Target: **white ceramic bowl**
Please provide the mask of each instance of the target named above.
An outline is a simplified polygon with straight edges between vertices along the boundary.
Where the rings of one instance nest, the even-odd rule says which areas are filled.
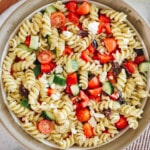
[[[28,17],[32,15],[32,13],[38,10],[48,4],[49,4],[55,0],[40,0],[32,1],[34,0],[30,1],[27,1],[11,14],[2,26],[0,30],[2,37],[0,41],[0,58],[1,62],[0,67],[0,74],[1,76],[2,67],[2,63],[5,56],[7,52],[8,40],[12,37],[10,36],[14,35],[17,29],[16,27],[28,16]],[[5,104],[5,95],[2,87],[1,85],[0,102],[0,118],[4,126],[13,137],[17,139],[17,141],[21,143],[25,148],[33,150],[51,150],[55,149],[36,140],[29,135],[25,133],[13,118],[11,114],[9,112]],[[146,50],[147,57],[150,53],[150,35],[149,37],[150,29],[149,27],[140,15],[132,8],[124,2],[121,0],[100,0],[102,1],[96,0],[91,1],[96,4],[100,7],[105,7],[107,6],[112,8],[116,10],[125,12],[128,16],[128,19],[138,32],[144,44]],[[150,101],[148,100],[144,108],[143,118],[139,121],[139,127],[137,130],[133,130],[129,129],[124,133],[120,135],[119,134],[119,138],[116,138],[110,142],[101,146],[97,148],[95,148],[95,150],[100,148],[102,150],[113,150],[122,149],[124,148],[131,143],[134,139],[138,137],[141,132],[142,132],[149,122],[150,118],[150,109],[148,109],[150,105]],[[69,149],[79,150],[84,148],[73,147]],[[149,82],[148,85],[150,84]]]

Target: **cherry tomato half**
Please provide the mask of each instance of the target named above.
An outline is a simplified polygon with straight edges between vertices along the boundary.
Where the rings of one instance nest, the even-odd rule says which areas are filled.
[[[66,19],[64,14],[60,12],[56,12],[52,13],[52,15],[50,17],[51,21],[51,25],[54,27],[59,28],[65,25]]]
[[[42,64],[46,64],[50,63],[52,59],[52,55],[50,51],[42,51],[38,53],[37,57],[38,61]]]
[[[37,123],[37,127],[40,133],[44,134],[48,134],[54,129],[54,125],[52,121],[46,120],[42,120]]]

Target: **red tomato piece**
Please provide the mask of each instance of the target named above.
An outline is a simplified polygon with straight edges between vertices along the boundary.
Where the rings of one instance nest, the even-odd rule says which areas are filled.
[[[82,101],[89,101],[89,99],[87,95],[81,90],[80,89],[79,95]]]
[[[79,22],[78,27],[80,30],[83,30],[81,22],[80,24]]]
[[[117,41],[113,38],[106,38],[104,39],[104,43],[106,47],[106,48],[110,54],[112,52],[115,50],[116,50],[117,46]]]
[[[146,60],[144,55],[139,55],[138,57],[137,55],[134,62],[137,64],[139,64],[145,61]]]
[[[90,117],[90,112],[88,108],[80,108],[76,110],[76,114],[77,118],[80,122],[86,122],[90,119],[91,115]]]
[[[61,12],[55,12],[53,13],[52,13],[50,17],[51,21],[51,25],[54,27],[59,28],[65,25],[66,21],[65,15]]]
[[[18,57],[16,57],[15,59],[15,63],[16,62],[22,61],[22,59]]]
[[[136,64],[134,62],[130,61],[126,62],[125,62],[123,66],[124,66],[124,67],[129,73],[133,74],[135,72],[136,68]]]
[[[101,97],[99,96],[97,97],[95,97],[95,101],[98,102],[102,101],[101,100]]]
[[[116,83],[116,80],[113,72],[108,72],[107,75],[108,80],[112,83]]]
[[[111,62],[113,60],[113,56],[109,54],[103,54],[97,53],[97,57],[100,62],[100,63],[105,64]]]
[[[27,36],[25,41],[25,45],[28,46],[30,45],[31,37],[31,35]]]
[[[67,85],[65,91],[67,94],[72,95],[72,91],[71,90],[70,85]]]
[[[48,88],[47,95],[50,96],[55,93],[57,92],[53,89],[51,88]]]
[[[37,77],[38,81],[42,76],[42,74],[39,74]]]
[[[98,88],[100,86],[100,82],[98,77],[94,76],[93,78],[89,80],[88,85],[88,87],[94,89],[94,88]]]
[[[119,121],[115,123],[116,128],[119,130],[126,128],[128,124],[127,120],[124,116],[120,116],[120,117]]]
[[[82,50],[81,57],[82,59],[87,62],[91,61],[93,59],[91,59],[89,50],[84,50],[83,52]]]
[[[73,49],[69,48],[71,47],[66,46],[64,51],[63,54],[64,55],[68,55],[72,53],[73,51]]]
[[[98,29],[97,33],[99,34],[102,33],[103,29],[105,28],[105,24],[104,23],[100,23]]]
[[[89,99],[87,95],[81,90],[80,91],[79,96],[80,100],[81,101],[76,104],[77,108],[86,108],[87,107],[89,103]]]
[[[77,74],[75,73],[70,73],[72,74],[68,74],[66,83],[68,84],[66,85],[73,85],[78,83]]]
[[[110,23],[110,18],[105,15],[103,15],[101,14],[99,18],[100,23]]]
[[[92,96],[96,97],[100,96],[100,95],[102,92],[102,88],[100,87],[98,88],[88,90],[89,94]]]
[[[93,54],[96,50],[93,45],[92,43],[88,46],[87,50],[88,48],[89,52]]]
[[[68,13],[67,17],[74,25],[78,26],[79,22],[79,19],[77,15],[71,12],[69,12],[69,15]]]
[[[118,92],[114,92],[111,96],[110,94],[110,98],[115,101],[120,97],[119,93]]]
[[[42,64],[49,64],[50,63],[52,59],[52,55],[50,51],[42,51],[38,53],[37,57],[38,61]]]
[[[77,96],[72,97],[70,98],[73,103],[73,104],[77,104],[77,103],[79,99],[79,97]]]
[[[38,122],[37,125],[37,129],[38,129],[40,133],[44,134],[48,134],[54,129],[54,125],[52,121],[46,120],[42,120]]]
[[[49,64],[42,64],[41,67],[41,72],[44,73],[48,73],[52,70]]]
[[[94,132],[92,126],[88,123],[84,123],[83,128],[84,134],[86,137],[87,138],[92,138],[90,137],[94,136]]]
[[[74,13],[76,12],[78,6],[77,2],[73,1],[68,2],[66,4],[66,8],[70,11]]]
[[[86,108],[88,106],[89,102],[89,100],[87,101],[83,100],[79,102],[78,105],[79,108]]]
[[[56,66],[56,63],[52,62],[49,63],[51,64],[49,64],[51,68],[52,71]]]
[[[66,31],[67,29],[67,27],[65,26],[63,26],[61,27],[60,28],[61,31]]]
[[[90,3],[86,2],[83,2],[78,8],[76,12],[77,12],[77,14],[81,15],[85,15],[89,13],[91,11],[91,7]]]
[[[102,133],[110,134],[109,133],[108,128],[105,128],[104,132],[103,130]]]
[[[105,30],[106,34],[111,34],[111,32],[110,23],[106,23],[105,26]]]

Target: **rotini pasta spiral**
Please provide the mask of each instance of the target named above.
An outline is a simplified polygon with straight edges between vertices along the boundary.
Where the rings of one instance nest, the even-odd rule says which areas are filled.
[[[126,77],[127,79],[125,71],[123,68],[118,76],[116,86],[120,91],[124,91],[123,90],[125,86],[126,80]]]
[[[110,101],[112,100],[108,101],[104,101],[100,103],[99,104],[99,110],[102,111],[102,110],[110,108],[112,110],[118,110],[120,108],[120,104],[118,102]]]
[[[134,78],[131,78],[127,80],[124,90],[124,94],[123,97],[126,98],[131,97],[131,95],[135,88],[135,83],[133,79]]]
[[[16,35],[10,40],[9,45],[11,48],[16,48],[20,43],[21,42],[19,37]]]
[[[31,27],[31,23],[27,18],[23,23],[20,28],[20,31],[18,33],[19,39],[20,37],[20,42],[24,42],[26,38],[27,35],[31,33],[29,33]]]
[[[128,117],[127,120],[130,128],[136,129],[138,126],[138,122],[135,117]]]
[[[11,69],[14,59],[15,61],[16,55],[12,52],[8,53],[8,56],[6,56],[4,61],[3,64],[3,70],[10,71],[11,71]]]
[[[34,124],[30,122],[26,123],[22,123],[21,126],[27,133],[30,133],[30,135],[37,139],[41,140],[45,138],[47,135],[42,134],[39,132]]]
[[[94,21],[98,21],[98,8],[93,4],[92,4],[90,13],[89,18]]]
[[[50,18],[48,13],[46,13],[43,15],[42,22],[43,22],[42,29],[41,34],[42,32],[43,37],[46,37],[47,35],[51,35],[51,29]],[[34,29],[35,30],[35,26]],[[36,23],[36,25],[37,25],[37,24]],[[36,31],[34,31],[34,32],[35,32]]]
[[[14,101],[10,103],[9,102],[8,108],[9,106],[10,110],[12,110],[17,116],[18,117],[20,118],[25,116],[29,116],[33,114],[33,111],[29,110],[29,109],[22,106],[20,105],[22,104],[16,103],[18,102]]]
[[[101,10],[101,13],[107,15],[105,16],[111,17],[109,18],[117,22],[119,21],[120,22],[126,21],[126,19],[127,15],[122,12],[118,12],[114,10],[110,9],[105,9]]]
[[[3,71],[2,78],[4,83],[5,89],[9,92],[14,92],[17,88],[17,83],[15,79],[11,76],[10,72],[6,71]]]
[[[26,69],[25,76],[25,83],[24,84],[25,88],[30,90],[32,86],[34,86],[36,83],[36,79],[34,74],[32,70],[28,69],[27,71]]]
[[[42,16],[42,13],[40,13],[40,12],[36,13],[33,17],[32,19],[32,24],[31,24],[31,33],[32,35],[37,35],[40,32],[40,29],[42,29],[42,27],[44,28],[46,26],[42,25],[42,22],[46,23],[42,20],[43,16]],[[44,26],[44,27],[43,27]]]
[[[135,116],[137,118],[141,118],[141,114],[144,112],[140,109],[135,108],[135,106],[132,106],[123,104],[122,106],[121,104],[120,111],[120,112],[124,114],[124,115],[131,116]]]
[[[80,71],[80,73],[79,80],[80,78],[79,82],[81,83],[78,85],[82,87],[82,89],[86,89],[88,86],[88,72],[86,71]]]
[[[18,124],[30,135],[41,142],[50,146],[54,145],[59,149],[68,149],[74,145],[86,148],[93,148],[109,142],[118,135],[122,133],[121,129],[125,129],[129,124],[129,128],[138,129],[138,121],[142,116],[144,105],[149,94],[147,86],[147,69],[142,70],[139,63],[145,63],[149,62],[147,58],[143,56],[145,48],[144,44],[134,28],[129,22],[125,13],[116,11],[112,9],[99,8],[96,4],[89,1],[83,2],[56,1],[37,10],[23,21],[7,44],[7,53],[3,60],[2,67],[2,86],[5,91],[3,95],[7,98],[5,103]],[[80,9],[86,4],[89,10],[85,15]],[[137,59],[140,55],[146,60],[143,62],[137,62]],[[125,123],[123,128],[119,126],[122,119]],[[77,14],[72,12],[75,6],[77,9]]]
[[[61,12],[65,13],[67,10],[65,6],[61,1],[58,1],[54,3],[53,2],[53,6]]]

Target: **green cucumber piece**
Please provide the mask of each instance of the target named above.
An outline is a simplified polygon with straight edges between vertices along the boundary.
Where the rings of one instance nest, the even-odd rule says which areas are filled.
[[[42,116],[46,119],[54,121],[55,119],[54,115],[50,112],[48,111],[43,111],[42,114]]]
[[[78,95],[80,90],[79,91],[79,87],[76,83],[75,85],[71,85],[70,87],[71,91],[74,96]]]
[[[36,65],[34,69],[33,67],[33,71],[36,77],[40,74],[41,74],[41,65]]]
[[[39,46],[39,37],[37,36],[31,36],[31,38],[29,48],[34,49],[32,50],[37,50]]]
[[[21,105],[25,108],[30,108],[30,106],[28,102],[28,99],[22,99],[21,101]]]
[[[20,44],[16,47],[22,49],[26,51],[31,51],[31,49],[24,44]]]
[[[51,6],[46,7],[46,12],[48,13],[52,13],[57,11],[57,10],[53,5],[49,5]]]
[[[114,89],[112,83],[108,81],[104,82],[104,83],[102,87],[102,90],[109,95],[111,95],[114,91]]]
[[[58,85],[63,86],[67,85],[66,84],[66,80],[63,76],[59,74],[55,74],[54,77],[54,78],[53,82]]]
[[[139,71],[142,72],[147,72],[149,70],[150,66],[150,61],[147,61],[140,63],[138,69],[139,67]]]
[[[76,60],[69,59],[71,60],[67,61],[66,66],[66,70],[68,73],[72,73],[78,70],[78,64]]]
[[[51,74],[48,79],[48,83],[49,85],[53,84],[54,76],[54,74]]]

